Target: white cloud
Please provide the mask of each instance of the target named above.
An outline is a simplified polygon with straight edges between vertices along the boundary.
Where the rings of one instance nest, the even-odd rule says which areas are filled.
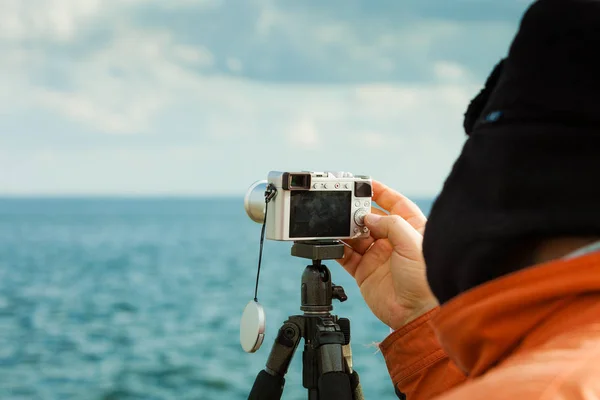
[[[53,110],[80,124],[83,133],[88,129],[108,133],[142,133],[165,136],[165,144],[157,149],[113,149],[85,150],[76,156],[59,149],[52,155],[23,156],[19,161],[4,153],[18,178],[0,177],[0,187],[9,192],[32,191],[22,182],[37,182],[37,190],[102,192],[153,192],[198,193],[195,175],[218,168],[222,176],[228,176],[227,185],[216,182],[210,190],[224,193],[244,191],[248,183],[261,178],[270,169],[345,169],[351,172],[371,174],[412,194],[432,194],[438,190],[463,140],[460,124],[464,108],[474,91],[474,86],[451,83],[434,83],[426,85],[388,84],[366,85],[302,85],[253,82],[242,78],[199,74],[187,69],[177,42],[167,33],[158,31],[135,31],[121,30],[112,45],[98,50],[87,58],[75,61],[70,70],[74,90],[64,91],[37,87],[22,77],[20,88],[27,86],[29,109]],[[173,131],[186,133],[189,142],[169,144],[168,138]],[[36,56],[23,54],[13,57],[12,68]],[[69,171],[72,165],[84,165],[80,171]]]
[[[63,42],[77,39],[77,34],[91,22],[97,22],[100,17],[108,17],[104,23],[113,25],[126,19],[129,14],[128,7],[139,4],[157,6],[166,9],[179,8],[189,6],[204,6],[207,10],[220,4],[221,0],[182,0],[174,1],[152,0],[2,0],[0,7],[0,39],[21,40],[38,38]]]
[[[271,7],[264,6],[262,9],[258,18],[256,22],[255,28],[256,32],[259,36],[268,36],[272,31],[275,27],[279,27],[285,24],[286,16],[281,12]]]
[[[46,40],[68,41],[74,38],[79,28],[86,25],[92,17],[96,17],[108,8],[121,7],[135,0],[13,0],[2,0],[0,15],[0,38],[16,40],[42,38]]]
[[[443,81],[458,81],[463,80],[467,78],[468,72],[464,67],[456,63],[447,61],[439,61],[434,66],[434,70],[435,76],[439,79]]]
[[[178,47],[172,48],[169,35],[162,32],[152,33],[127,31],[121,33],[111,47],[99,50],[87,59],[79,60],[73,63],[71,79],[75,89],[71,91],[53,90],[42,88],[34,89],[35,100],[97,130],[108,133],[135,133],[147,130],[151,122],[149,118],[169,103],[172,94],[165,90],[183,67],[178,64],[181,54],[177,54]]]
[[[360,141],[364,141],[366,147],[374,149],[381,149],[386,145],[387,138],[391,135],[377,132],[369,131],[367,132],[362,132],[355,136],[355,140]]]
[[[241,72],[243,69],[243,63],[237,58],[233,57],[229,57],[226,61],[227,68],[232,72],[237,73]]]
[[[379,66],[382,71],[386,72],[390,72],[394,70],[395,66],[395,62],[387,58],[383,58],[379,60]]]
[[[95,129],[107,133],[134,133],[147,131],[150,126],[149,116],[162,109],[165,101],[157,96],[131,96],[124,98],[107,99],[110,95],[110,88],[117,86],[109,82],[105,93],[81,93],[75,94],[58,91],[40,90],[35,94],[39,103],[50,109],[56,110],[71,119],[82,122]],[[125,104],[128,98],[132,103]],[[117,95],[118,91],[112,92]]]
[[[161,146],[87,149],[73,152],[57,143],[52,148],[18,152],[0,151],[0,171],[11,171],[0,174],[0,191],[16,193],[33,192],[158,192],[199,193],[198,175],[218,170],[221,179],[211,183],[209,191],[238,193],[271,169],[344,169],[352,172],[370,174],[411,194],[434,194],[439,188],[464,139],[461,128],[463,111],[479,85],[473,85],[465,66],[444,62],[425,66],[438,74],[438,81],[425,84],[390,83],[382,84],[340,84],[336,85],[265,83],[232,76],[202,73],[202,69],[217,65],[215,56],[207,48],[179,43],[169,31],[148,28],[142,30],[117,19],[114,27],[114,40],[105,46],[89,50],[88,56],[65,61],[64,68],[69,81],[68,89],[55,89],[37,84],[30,76],[32,66],[45,64],[51,56],[36,48],[10,47],[0,59],[0,65],[6,73],[0,74],[0,85],[6,89],[0,96],[0,112],[28,111],[33,116],[39,111],[54,113],[55,118],[76,122],[79,135],[95,132],[122,134],[141,134],[139,144],[147,137],[162,138]],[[19,0],[11,0],[12,17],[0,13],[0,21],[16,20],[0,34],[18,39],[46,36],[52,40],[72,40],[81,24],[100,15],[105,17],[133,2],[78,0],[55,0],[59,16],[22,16]],[[368,57],[401,40],[416,48],[433,40],[430,36],[382,37],[380,50],[370,49],[357,38],[342,36],[343,26],[316,31],[330,43],[348,39],[357,57]],[[267,8],[259,19],[257,28],[264,36],[287,25],[286,16]],[[230,56],[225,62],[230,71],[241,72],[244,66],[241,60]],[[373,58],[384,70],[395,67],[391,59]],[[19,24],[29,23],[27,18],[40,21],[27,33]],[[444,25],[437,30],[444,32],[454,29]]]
[[[336,24],[332,24],[321,26],[316,26],[314,30],[314,35],[315,39],[322,44],[327,44],[338,43],[346,41],[348,36],[349,32],[348,28],[342,24],[338,23]]]
[[[316,125],[310,117],[302,117],[299,121],[292,123],[287,132],[288,139],[293,146],[300,146],[307,149],[313,149],[319,145],[319,136]]]
[[[196,11],[198,10],[198,6],[200,6],[204,9],[213,9],[223,5],[225,0],[179,0],[175,1],[153,0],[141,0],[154,5],[158,5],[164,9],[181,9],[186,7],[193,6]]]
[[[214,57],[212,53],[207,49],[203,47],[193,47],[193,46],[177,44],[173,47],[172,51],[174,56],[182,62],[204,67],[208,67],[214,65]]]
[[[210,66],[213,62],[213,55],[205,49],[177,44],[167,32],[123,30],[118,32],[117,39],[108,47],[99,49],[86,58],[75,60],[69,65],[69,78],[74,89],[70,90],[53,89],[35,86],[25,73],[32,59],[44,59],[40,54],[15,51],[5,64],[14,72],[0,78],[7,86],[20,87],[18,92],[25,93],[30,106],[38,105],[58,112],[95,130],[107,133],[142,133],[151,131],[152,120],[179,96],[190,97],[190,90],[198,90],[206,79],[187,69],[187,65]],[[8,101],[1,106],[12,107]]]

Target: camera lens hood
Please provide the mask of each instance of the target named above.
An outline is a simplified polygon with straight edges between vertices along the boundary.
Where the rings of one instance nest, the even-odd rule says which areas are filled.
[[[247,214],[254,222],[263,224],[265,213],[265,193],[267,186],[267,180],[260,180],[251,185],[247,192],[245,196],[244,202],[244,206]]]

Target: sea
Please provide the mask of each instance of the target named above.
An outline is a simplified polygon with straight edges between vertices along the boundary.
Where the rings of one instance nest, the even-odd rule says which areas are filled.
[[[37,399],[145,400],[182,399],[217,400],[247,399],[257,374],[264,368],[278,329],[288,316],[300,314],[300,281],[308,260],[290,256],[291,243],[265,241],[258,297],[267,314],[265,339],[261,348],[253,354],[245,353],[240,344],[240,318],[246,304],[253,299],[258,259],[261,226],[247,218],[241,197],[223,198],[0,198],[0,400]],[[366,399],[397,399],[383,357],[376,347],[389,333],[389,329],[374,317],[364,302],[354,280],[335,261],[327,261],[334,283],[344,287],[348,300],[342,303],[335,300],[333,314],[350,319],[354,368],[359,374]],[[302,342],[288,370],[282,399],[298,400],[308,398],[302,385]],[[427,214],[432,201],[424,200],[417,202]]]

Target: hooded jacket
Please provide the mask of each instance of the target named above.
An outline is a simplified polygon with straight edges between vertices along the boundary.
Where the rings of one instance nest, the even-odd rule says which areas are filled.
[[[431,311],[391,334],[380,346],[398,396],[409,400],[500,399],[554,399],[583,400],[600,399],[600,251],[574,258],[556,260],[525,269],[488,282],[458,296],[442,306]]]

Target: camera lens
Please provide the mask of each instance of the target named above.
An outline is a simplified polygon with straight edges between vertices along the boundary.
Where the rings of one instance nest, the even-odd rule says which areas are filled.
[[[248,190],[245,196],[244,202],[244,206],[247,214],[253,221],[262,224],[264,220],[265,208],[265,193],[267,185],[267,180],[262,180],[254,183]]]

